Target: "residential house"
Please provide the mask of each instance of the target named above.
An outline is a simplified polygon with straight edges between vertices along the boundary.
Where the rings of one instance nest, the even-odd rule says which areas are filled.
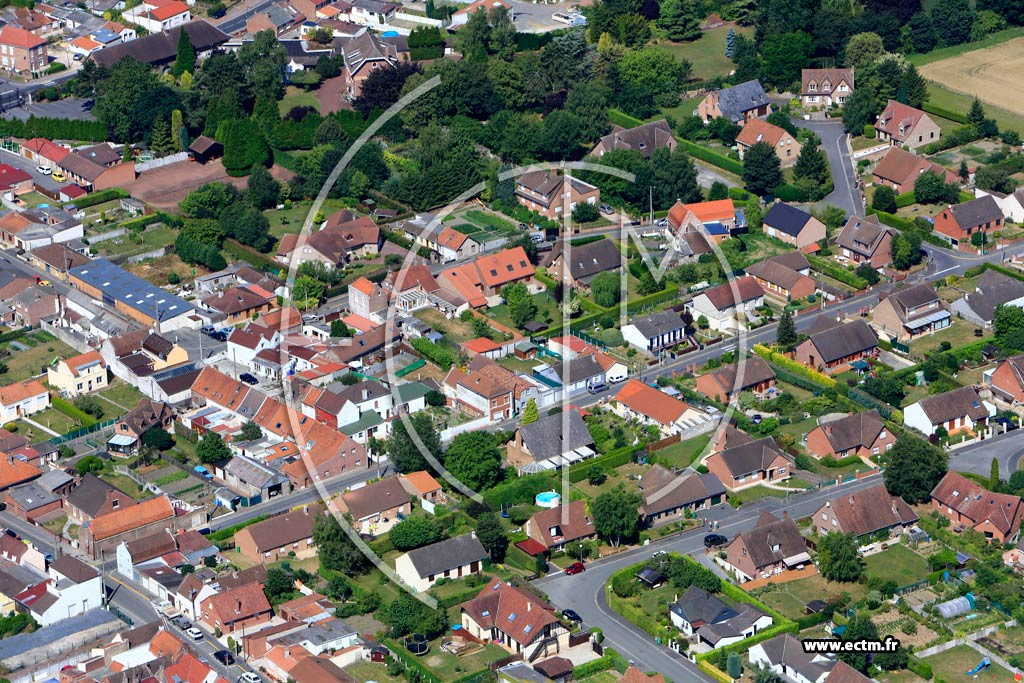
[[[80,547],[94,559],[98,559],[106,553],[113,553],[120,542],[135,539],[154,532],[159,528],[166,528],[170,525],[177,526],[174,508],[166,496],[161,495],[140,502],[135,505],[121,508],[93,518],[88,524],[83,525],[79,533]],[[182,517],[181,522],[186,522],[187,518]]]
[[[241,324],[265,314],[276,308],[276,299],[272,293],[254,286],[232,287],[222,292],[203,299],[204,306],[209,310],[224,316],[223,323],[230,326]]]
[[[313,531],[317,515],[322,513],[319,506],[304,506],[302,507],[243,528],[235,534],[235,542],[238,552],[252,562],[264,564],[274,562],[289,557],[292,552],[297,559],[305,559],[316,554],[316,550],[313,540]]]
[[[434,241],[432,246],[442,262],[463,261],[478,255],[481,250],[481,244],[472,238],[450,227],[446,226],[441,229]]]
[[[61,301],[53,287],[31,286],[16,294],[9,302],[15,321],[23,326],[39,326],[42,320],[56,318],[61,311]]]
[[[781,451],[771,436],[736,445],[714,453],[705,459],[704,463],[710,472],[718,477],[729,491],[733,491],[761,483],[785,480],[791,478],[794,465],[789,457]]]
[[[728,606],[715,596],[695,586],[691,586],[669,606],[669,616],[672,623],[687,637],[695,637],[696,642],[705,644],[715,649],[727,646],[754,635],[773,624],[773,618],[752,605],[741,603],[734,608]]]
[[[1000,305],[1024,308],[1024,282],[994,270],[985,270],[975,283],[975,291],[965,293],[963,297],[950,304],[950,308],[958,316],[979,327],[991,327],[996,307]]]
[[[997,414],[994,404],[980,398],[976,389],[972,386],[966,386],[941,394],[928,396],[904,408],[904,425],[916,429],[926,436],[931,436],[942,428],[950,435],[963,431],[967,431],[973,434],[984,430],[989,419]]]
[[[994,198],[999,206],[1005,219],[1019,224],[1024,222],[1024,188],[1019,188],[1012,193],[1008,194],[1004,194],[993,190],[985,190],[975,186],[974,192],[976,197],[980,197],[988,195]]]
[[[588,512],[586,501],[577,500],[557,507],[545,509],[535,513],[527,520],[524,530],[528,537],[541,545],[548,551],[564,549],[569,543],[590,539],[596,535],[596,529]]]
[[[913,150],[938,140],[941,135],[941,129],[925,112],[895,100],[889,100],[884,110],[879,114],[874,126],[880,141],[884,142],[888,141],[892,146],[909,148]]]
[[[574,288],[589,289],[590,283],[597,274],[605,272],[620,273],[622,268],[623,256],[614,242],[609,239],[599,239],[581,246],[572,246],[566,243],[559,243],[555,248],[555,253],[548,271],[551,276]]]
[[[63,554],[50,563],[47,572],[48,580],[19,595],[18,600],[32,618],[42,627],[50,626],[65,619],[83,614],[91,610],[101,607],[104,595],[104,588],[100,572],[69,554]]]
[[[374,536],[385,533],[411,512],[411,497],[404,489],[398,477],[387,477],[377,482],[344,492],[338,500],[338,506],[341,511],[351,517],[353,525],[359,532]]]
[[[727,403],[744,391],[750,391],[761,400],[776,386],[776,374],[760,356],[752,356],[738,363],[721,366],[696,377],[696,388],[698,392],[722,403]]]
[[[385,41],[375,33],[367,31],[353,38],[344,40],[340,50],[345,70],[346,96],[351,100],[361,96],[362,86],[370,74],[381,68],[394,68],[399,62],[398,50],[393,44]]]
[[[817,426],[805,435],[807,452],[819,458],[830,457],[838,460],[850,456],[857,456],[864,460],[891,450],[897,437],[888,428],[878,411],[873,409],[835,419],[819,418]]]
[[[395,572],[405,584],[419,592],[427,591],[437,580],[442,578],[454,580],[480,572],[484,560],[490,557],[477,538],[474,531],[409,551],[395,558]]]
[[[946,183],[959,183],[960,181],[956,174],[937,164],[898,147],[891,147],[877,164],[872,172],[873,184],[890,186],[897,195],[913,190],[918,176],[925,171],[935,173]]]
[[[753,144],[763,143],[772,147],[782,166],[786,167],[795,164],[802,146],[793,135],[784,129],[759,118],[750,120],[742,129],[736,140],[740,160],[744,159],[746,153]]]
[[[297,683],[355,683],[356,679],[327,656],[308,656],[302,658],[288,671],[288,676]]]
[[[568,395],[576,394],[584,390],[605,385],[606,380],[603,368],[594,354],[579,356],[567,362],[559,363],[549,370],[545,370],[543,374],[549,378],[553,375],[566,393]]]
[[[41,518],[62,508],[62,497],[57,493],[46,490],[37,480],[16,487],[8,488],[5,492],[6,509],[9,514],[31,523],[36,523]]]
[[[762,224],[764,232],[769,236],[779,239],[800,249],[811,247],[826,237],[826,227],[819,219],[808,213],[785,203],[777,202],[768,211],[764,216]]]
[[[1001,544],[1018,542],[1021,520],[1024,515],[1024,502],[1017,496],[990,492],[975,482],[954,471],[948,471],[931,492],[932,507],[949,519],[956,529],[970,528],[983,534],[987,538]]]
[[[16,197],[33,191],[35,187],[32,175],[21,169],[13,167],[7,164],[0,164],[0,192],[6,193],[10,192]]]
[[[710,92],[699,102],[696,113],[704,124],[709,124],[713,119],[724,117],[733,123],[742,126],[751,119],[764,117],[771,113],[771,105],[767,95],[759,81],[752,80],[727,88]]]
[[[563,650],[568,646],[569,633],[556,618],[554,608],[531,593],[495,577],[475,598],[461,605],[461,626],[474,638],[487,639],[514,654],[522,653],[526,661],[531,661],[551,648],[554,653]]]
[[[972,234],[983,233],[987,236],[1003,228],[1004,220],[1003,212],[993,196],[983,196],[963,203],[948,207],[934,216],[934,232],[943,239],[949,242],[953,248],[973,249]]]
[[[254,34],[264,30],[270,30],[280,37],[298,27],[307,19],[303,14],[284,2],[271,4],[264,12],[249,17],[246,21],[246,33]]]
[[[842,262],[847,262],[855,266],[865,263],[877,269],[890,265],[892,261],[891,254],[892,229],[881,224],[876,216],[861,217],[854,215],[849,218],[835,240],[838,247],[836,257]]]
[[[156,68],[168,66],[175,61],[180,30],[185,30],[199,60],[203,60],[219,47],[228,41],[231,37],[206,20],[196,20],[163,32],[154,33],[133,40],[134,33],[124,36],[122,42],[92,53],[89,58],[101,66],[110,67],[126,57],[130,57]]]
[[[585,422],[577,411],[568,410],[554,415],[546,415],[535,422],[518,427],[512,440],[507,444],[507,460],[520,474],[548,470],[556,470],[595,456],[594,441]]]
[[[753,528],[738,533],[725,548],[726,558],[725,562],[741,583],[752,580],[777,575],[792,569],[800,569],[812,563],[805,540],[795,522],[784,511],[782,520],[767,512],[762,512]]]
[[[745,329],[747,321],[756,316],[756,311],[764,306],[764,291],[753,276],[747,275],[702,291],[684,305],[696,321],[703,315],[707,320],[709,328],[716,331],[729,331]]]
[[[451,405],[458,405],[462,410],[478,415],[488,417],[491,422],[497,422],[512,417],[515,413],[514,386],[508,382],[498,381],[478,371],[465,373],[452,367],[442,384],[442,388]]]
[[[616,396],[612,410],[626,419],[638,419],[642,424],[655,425],[665,437],[693,428],[707,421],[707,416],[686,403],[671,396],[636,379],[630,379],[622,387]]]
[[[795,358],[798,362],[825,374],[833,374],[847,371],[853,364],[866,358],[873,357],[878,353],[878,338],[867,323],[858,318],[811,333],[808,338],[796,347]]]
[[[525,173],[516,179],[515,195],[520,205],[549,219],[559,218],[563,212],[571,213],[578,203],[598,204],[600,200],[600,189],[576,178],[572,178],[567,189],[565,176],[552,171],[540,170]]]
[[[52,243],[33,249],[28,255],[31,264],[36,268],[45,272],[48,277],[66,281],[69,270],[89,263],[89,257],[79,253],[63,243]]]
[[[683,514],[693,514],[700,510],[708,510],[726,500],[726,489],[715,474],[700,474],[690,469],[686,469],[678,473],[673,472],[656,463],[652,468],[642,476],[638,483],[641,495],[640,513],[644,523],[651,525],[665,521]]]
[[[914,339],[950,326],[952,320],[952,316],[945,303],[930,284],[920,284],[895,291],[877,304],[872,311],[872,325],[882,338],[906,344]]]
[[[1008,358],[999,360],[995,368],[984,373],[983,377],[984,383],[990,387],[994,397],[1013,405],[1024,403],[1024,355],[1017,355]]]
[[[177,0],[145,0],[142,4],[126,11],[123,17],[129,22],[142,27],[151,34],[165,32],[173,28],[181,26],[190,22],[192,18],[189,6],[184,2]]]
[[[817,282],[809,276],[810,267],[805,255],[799,250],[781,254],[750,265],[745,268],[746,274],[753,276],[767,296],[786,302],[804,299],[816,293]]]
[[[0,65],[8,74],[26,76],[33,78],[37,77],[44,73],[48,66],[47,40],[22,28],[9,24],[0,28]]]
[[[273,611],[264,593],[262,584],[255,582],[220,592],[207,598],[201,604],[201,620],[211,630],[217,630],[226,635],[245,630],[267,623],[273,618]]]
[[[50,169],[57,167],[62,159],[71,152],[68,148],[57,144],[45,138],[36,137],[21,143],[19,154],[40,166]]]
[[[225,463],[217,463],[214,468],[214,475],[226,484],[227,488],[238,495],[238,502],[245,506],[257,505],[286,491],[287,479],[281,472],[258,459],[236,454]]]
[[[355,218],[351,212],[343,210],[329,216],[321,229],[298,246],[299,262],[320,261],[333,268],[341,267],[352,259],[377,255],[383,243],[383,236],[379,228],[370,217]]]
[[[50,407],[50,396],[46,387],[37,380],[27,380],[0,387],[0,420],[4,423],[12,422],[23,416],[29,416],[43,411]]]
[[[402,5],[385,2],[381,0],[353,0],[349,13],[350,22],[370,27],[388,25],[394,18],[396,13]]]
[[[667,216],[670,228],[666,230],[670,239],[674,241],[677,251],[683,247],[679,240],[686,239],[688,247],[693,241],[685,238],[689,235],[699,234],[704,238],[705,244],[709,240],[717,244],[746,229],[747,225],[745,215],[742,210],[736,208],[732,198],[689,204],[678,202],[671,207]]]
[[[529,287],[532,283],[535,271],[522,246],[480,256],[470,262],[444,270],[437,274],[437,281],[442,289],[465,299],[474,309],[487,304],[488,297],[497,297],[505,286],[521,282]]]
[[[70,519],[79,524],[83,525],[97,518],[122,509],[135,506],[137,502],[133,497],[91,473],[86,473],[77,484],[65,497],[65,509]]]
[[[822,654],[807,653],[800,639],[788,633],[784,633],[773,638],[751,646],[747,654],[753,668],[763,667],[771,670],[785,680],[797,683],[823,683],[837,667],[851,668],[846,664]],[[850,681],[850,683],[868,683],[869,679],[851,669],[856,674],[865,680],[861,681]]]
[[[803,107],[812,109],[823,108],[842,107],[854,91],[854,68],[826,68],[824,69],[802,69],[801,80],[801,98]]]
[[[884,484],[880,484],[848,494],[839,493],[824,503],[812,516],[812,522],[822,536],[828,533],[854,534],[855,538],[886,531],[892,536],[898,536],[918,521],[919,517],[901,497],[890,495]]]
[[[115,426],[113,435],[108,440],[108,450],[115,454],[127,457],[137,452],[144,434],[152,429],[171,430],[174,419],[173,409],[166,403],[145,398],[140,400],[139,404],[122,418]]]
[[[47,367],[47,380],[50,385],[68,397],[75,397],[108,387],[106,365],[99,351],[90,351],[61,361],[55,366],[51,365]]]
[[[440,484],[430,473],[424,470],[400,475],[399,479],[403,487],[413,498],[418,499],[421,506],[429,512],[433,512],[434,505],[447,503],[447,497]]]
[[[628,150],[637,151],[645,157],[650,157],[656,149],[666,148],[670,152],[674,150],[678,144],[666,119],[659,119],[654,121],[628,129],[615,125],[610,133],[600,138],[599,142],[590,152],[590,156],[600,158],[606,153],[613,150]]]
[[[679,314],[671,310],[656,312],[640,318],[635,318],[621,329],[623,337],[628,344],[640,351],[651,354],[657,354],[667,348],[679,345],[686,341],[686,328]]]

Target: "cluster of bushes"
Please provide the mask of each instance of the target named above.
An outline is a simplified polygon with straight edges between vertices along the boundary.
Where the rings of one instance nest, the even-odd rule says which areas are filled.
[[[691,156],[727,171],[741,176],[743,172],[743,166],[742,162],[730,158],[685,139],[679,139],[679,145]]]
[[[837,383],[834,379],[770,349],[760,344],[753,345],[753,351],[771,364],[777,365],[789,373],[794,374],[827,389],[835,389]]]
[[[127,192],[119,188],[111,188],[89,194],[78,199],[74,203],[75,208],[82,209],[116,199],[126,198],[130,196]]]
[[[0,119],[0,136],[8,136],[29,139],[36,137],[44,137],[50,139],[58,139],[82,141],[105,141],[109,136],[107,128],[103,123],[96,121],[61,119],[30,116],[27,120],[23,121],[15,118],[7,119]]]
[[[869,284],[868,281],[851,271],[827,259],[811,255],[809,255],[808,260],[812,268],[830,277],[850,286],[859,291],[867,288]]]
[[[216,245],[203,243],[195,239],[185,232],[180,232],[174,243],[175,252],[184,262],[191,264],[200,264],[212,271],[218,271],[227,267],[226,261]]]
[[[424,357],[437,365],[444,370],[448,370],[458,361],[458,356],[451,349],[443,347],[423,337],[412,340],[411,344],[414,349]]]
[[[408,42],[411,59],[415,61],[442,58],[444,50],[444,39],[438,27],[420,26],[412,31],[408,38]]]

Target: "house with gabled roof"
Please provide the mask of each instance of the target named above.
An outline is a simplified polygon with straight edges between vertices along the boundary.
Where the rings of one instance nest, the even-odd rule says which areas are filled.
[[[957,472],[948,471],[931,492],[932,508],[949,519],[955,528],[971,528],[1000,544],[1018,541],[1021,521],[1024,516],[1024,503],[1019,496],[991,492]]]
[[[985,371],[983,375],[983,381],[991,390],[995,398],[1014,405],[1024,403],[1024,353],[999,360],[995,368]]]
[[[881,337],[904,344],[912,340],[950,326],[952,321],[952,316],[946,304],[930,284],[920,284],[898,290],[890,294],[878,303],[872,311],[872,325]]]
[[[752,275],[767,295],[779,300],[788,302],[803,299],[814,294],[817,290],[817,282],[809,275],[810,267],[805,255],[800,251],[790,251],[753,264],[744,269],[747,275]]]
[[[565,210],[571,212],[579,202],[595,205],[600,202],[600,189],[573,176],[567,187],[565,175],[551,171],[539,170],[525,173],[516,179],[515,195],[520,205],[549,219],[559,218]]]
[[[559,621],[552,606],[534,595],[495,577],[475,598],[461,605],[461,626],[474,638],[487,639],[514,654],[522,653],[525,660],[530,661],[549,648],[553,652],[564,650],[568,645],[569,633]]]
[[[385,533],[411,512],[411,497],[402,485],[398,477],[392,476],[361,487],[347,490],[336,500],[338,509],[351,517],[352,524],[359,532],[375,536]]]
[[[481,250],[481,244],[471,237],[446,225],[437,235],[434,241],[436,251],[442,262],[463,261],[479,254]]]
[[[395,558],[395,571],[404,583],[419,592],[427,591],[439,578],[454,580],[480,572],[484,560],[490,557],[477,538],[474,531],[409,551]]]
[[[134,506],[138,503],[134,498],[114,486],[91,473],[87,473],[81,477],[78,483],[65,497],[65,508],[70,518],[81,525],[97,517],[125,508]]]
[[[990,418],[995,416],[997,411],[993,404],[981,398],[974,386],[966,386],[941,394],[928,396],[904,408],[904,425],[915,429],[926,436],[932,436],[939,428],[943,429],[950,435],[965,431],[973,434],[983,431],[986,427]]]
[[[691,240],[686,239],[686,235],[698,234],[704,237],[704,241],[718,243],[730,238],[733,233],[740,232],[747,226],[745,213],[736,207],[732,199],[725,199],[685,204],[679,201],[671,207],[667,216],[669,226],[666,230],[668,237],[674,241],[676,250],[683,248],[679,240],[686,240],[689,245]]]
[[[699,426],[707,422],[707,416],[687,403],[671,396],[636,379],[630,379],[620,388],[610,409],[626,419],[635,419],[644,424],[656,426],[665,437]]]
[[[741,583],[782,573],[788,570],[802,568],[812,563],[805,540],[794,520],[784,511],[782,520],[767,512],[762,512],[753,528],[738,533],[725,548],[727,566]]]
[[[641,503],[638,509],[645,524],[652,524],[688,513],[692,514],[700,510],[705,510],[726,501],[726,489],[714,473],[701,474],[689,469],[678,472],[673,472],[656,463],[652,468],[642,476],[638,483],[641,494]]]
[[[82,526],[79,536],[82,549],[95,559],[100,557],[102,553],[112,553],[121,541],[132,540],[153,532],[159,527],[175,526],[175,511],[169,499],[162,495],[139,502],[135,505],[118,509],[96,517]]]
[[[666,148],[671,152],[678,144],[673,132],[666,119],[660,119],[631,128],[624,128],[616,124],[610,133],[602,137],[588,155],[599,158],[611,150],[628,150],[637,151],[646,158],[651,156],[656,149]]]
[[[992,196],[996,201],[1003,213],[1005,219],[1016,223],[1020,223],[1024,222],[1024,188],[1018,188],[1013,193],[1006,194],[992,190],[985,190],[981,188],[975,187],[974,190],[975,197],[980,197],[988,195]]]
[[[811,247],[826,237],[826,227],[818,218],[807,212],[782,202],[777,202],[768,210],[763,219],[762,224],[765,234],[792,245],[800,249]]]
[[[584,420],[575,410],[542,417],[535,422],[518,427],[512,440],[507,445],[507,461],[522,474],[540,471],[560,469],[596,455],[594,441]]]
[[[818,458],[829,457],[840,459],[850,456],[856,456],[866,460],[873,456],[888,452],[895,445],[896,435],[887,426],[878,411],[873,409],[834,419],[819,418],[817,426],[805,436],[807,452]]]
[[[74,397],[108,387],[106,365],[99,351],[92,351],[62,360],[55,366],[47,366],[47,382],[67,396]]]
[[[959,183],[959,178],[951,171],[933,162],[898,147],[890,147],[872,171],[872,180],[875,185],[885,185],[892,188],[896,194],[913,191],[918,176],[924,172],[936,173],[946,183]]]
[[[877,269],[890,265],[892,261],[891,253],[892,229],[881,224],[876,216],[860,216],[852,215],[847,221],[835,240],[837,248],[836,259],[856,265],[866,263]]]
[[[938,140],[941,135],[941,129],[925,112],[895,100],[889,100],[886,106],[878,116],[874,126],[879,140],[883,142],[888,141],[892,146],[905,147],[913,150]]]
[[[840,491],[824,503],[812,516],[812,523],[822,536],[829,533],[853,534],[856,538],[888,530],[890,535],[898,536],[918,521],[919,517],[901,497],[890,495],[884,484],[880,483],[869,488],[846,494]]]
[[[321,513],[321,508],[315,505],[302,507],[246,527],[237,532],[235,536],[236,547],[240,553],[252,562],[266,564],[288,557],[290,553],[294,553],[296,558],[303,559],[315,554],[316,550],[313,540],[313,531],[317,515]]]
[[[751,391],[756,397],[763,398],[776,384],[776,375],[766,361],[758,356],[752,356],[740,362],[721,366],[696,377],[696,388],[699,393],[721,402],[728,402],[740,392]]]
[[[626,342],[631,346],[643,352],[655,354],[666,348],[683,343],[686,339],[686,328],[679,314],[671,310],[655,312],[645,316],[633,319],[627,324],[622,326],[622,335]]]
[[[211,630],[217,629],[224,634],[230,634],[244,629],[248,630],[268,622],[273,618],[273,610],[264,593],[262,584],[253,582],[236,588],[222,591],[206,599],[200,607],[201,620]]]
[[[860,674],[844,663],[839,662],[824,655],[807,653],[800,639],[787,632],[749,647],[748,656],[752,667],[764,667],[770,669],[785,680],[797,683],[824,683],[834,669],[841,666],[850,669],[863,680],[848,683],[869,683],[870,679]]]
[[[867,323],[858,318],[847,322],[830,326],[812,333],[795,348],[795,360],[815,370],[828,374],[845,372],[856,362],[878,355],[878,338]]]
[[[854,68],[825,68],[823,69],[802,69],[801,78],[801,95],[802,105],[806,108],[813,108],[822,107],[827,109],[834,106],[842,107],[854,91]]]
[[[697,106],[696,113],[706,125],[716,118],[725,117],[731,122],[741,126],[751,119],[764,117],[771,113],[772,109],[768,97],[759,81],[752,80],[723,89],[713,91],[707,94]]]
[[[967,321],[980,327],[989,327],[993,324],[995,310],[999,305],[1024,308],[1024,282],[994,270],[987,270],[976,280],[974,292],[965,292],[964,296],[950,304],[952,311]]]
[[[740,160],[744,159],[746,153],[754,144],[763,143],[772,147],[782,166],[786,167],[795,164],[802,146],[795,136],[784,129],[759,118],[755,118],[748,121],[736,138],[737,147]]]
[[[710,329],[717,331],[729,331],[745,329],[750,316],[756,316],[756,311],[764,306],[765,292],[753,276],[746,275],[704,290],[684,305],[696,321],[702,316],[706,318]]]
[[[13,383],[0,388],[0,421],[5,423],[14,421],[23,416],[28,416],[46,410],[50,405],[50,395],[45,386],[36,379]]]
[[[782,481],[791,478],[794,466],[792,460],[780,449],[774,439],[769,436],[751,442],[739,444],[712,454],[704,459],[704,464],[712,474],[716,475],[729,492],[766,482]]]
[[[516,412],[515,393],[515,377],[510,371],[487,373],[476,370],[464,372],[454,366],[448,373],[442,383],[442,390],[451,405],[457,405],[462,409],[476,415],[485,416],[493,423],[512,417]]]
[[[717,649],[750,637],[772,625],[774,618],[752,605],[741,603],[734,608],[728,606],[717,597],[695,586],[691,586],[669,606],[670,621],[687,637],[696,637],[696,641]]]
[[[587,509],[587,501],[577,500],[564,505],[539,511],[530,517],[524,528],[526,535],[550,551],[561,549],[570,543],[593,538],[596,534],[596,529]]]
[[[934,231],[941,238],[949,242],[953,249],[975,249],[971,241],[974,234],[981,233],[988,235],[1003,228],[1004,222],[1003,212],[993,196],[986,195],[944,209],[933,217]]]
[[[548,270],[549,274],[571,287],[587,290],[594,277],[600,273],[607,272],[617,273],[621,272],[623,257],[615,243],[609,239],[599,239],[584,245],[566,247],[561,243],[555,247],[555,252]]]

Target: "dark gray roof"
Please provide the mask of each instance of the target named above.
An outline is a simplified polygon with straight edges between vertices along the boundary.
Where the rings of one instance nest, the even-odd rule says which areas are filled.
[[[638,151],[645,157],[650,157],[656,149],[671,145],[674,141],[672,130],[668,123],[664,118],[628,129],[618,127],[610,133],[602,137],[600,141],[606,151],[617,149],[628,149]]]
[[[577,280],[586,280],[599,273],[621,267],[621,253],[613,241],[609,239],[602,239],[577,247],[571,247],[560,255],[564,258],[570,256],[569,270],[572,277]]]
[[[789,558],[797,557],[807,552],[806,542],[793,519],[788,517],[781,520],[767,512],[762,512],[755,527],[739,534],[734,538],[733,543],[741,538],[755,569],[775,564]]]
[[[736,611],[728,606],[712,594],[695,586],[690,586],[675,602],[670,605],[670,610],[692,625],[698,622],[708,624],[726,620],[736,615]]]
[[[950,210],[959,226],[965,228],[982,225],[988,222],[998,221],[1004,217],[995,198],[985,195],[951,207]]]
[[[593,445],[593,440],[583,419],[576,410],[543,417],[536,422],[520,426],[519,431],[524,444],[536,461],[557,457],[578,448]],[[563,432],[563,418],[568,420],[568,433]]]
[[[965,295],[964,301],[983,321],[992,322],[995,308],[1000,304],[1024,297],[1024,282],[993,270],[986,270],[979,279],[976,285],[976,291]]]
[[[167,31],[138,38],[134,40],[97,51],[89,56],[99,65],[110,67],[122,59],[130,57],[151,65],[165,64],[175,60],[180,30],[185,29],[191,42],[198,53],[209,51],[227,42],[230,37],[218,28],[204,20],[196,20],[182,26],[172,28]]]
[[[82,583],[98,577],[99,574],[97,570],[74,557],[66,554],[60,556],[50,564],[50,568],[59,573],[68,579],[76,583]]]
[[[120,623],[117,617],[106,609],[94,608],[80,615],[61,620],[49,626],[30,632],[7,637],[0,641],[0,661],[4,660],[33,651],[42,651],[48,645],[77,634],[84,634],[95,628]]]
[[[421,577],[435,576],[444,572],[476,562],[480,562],[489,556],[477,537],[472,533],[441,541],[437,543],[410,551],[407,554],[414,567]]]
[[[866,322],[861,319],[856,319],[839,326],[811,335],[809,340],[817,350],[823,362],[832,362],[875,348],[878,343],[877,337]]]
[[[940,300],[934,288],[928,284],[921,284],[899,290],[890,295],[889,299],[893,301],[895,310],[900,317],[905,319],[904,317],[908,310],[918,308],[931,302]]]
[[[734,477],[746,475],[766,468],[778,456],[786,457],[779,448],[771,436],[735,446],[721,451],[720,455],[723,462]]]
[[[604,371],[593,354],[589,354],[582,356],[578,356],[567,363],[563,362],[557,363],[553,369],[563,384],[572,383],[590,379],[601,375]]]
[[[837,420],[821,423],[822,430],[833,449],[838,453],[873,444],[881,431],[885,426],[884,422],[877,410],[870,410],[860,413],[855,413]]]
[[[722,115],[734,122],[742,121],[745,112],[770,104],[768,98],[761,84],[756,80],[752,80],[718,91],[719,98],[718,105]]]
[[[362,402],[379,398],[390,395],[390,390],[380,383],[367,380],[363,380],[346,388],[338,393],[339,397],[343,399],[342,407],[347,402],[361,403]]]
[[[15,487],[7,491],[7,496],[20,507],[26,510],[34,510],[49,504],[60,501],[61,497],[35,482],[32,482],[24,485]]]
[[[82,477],[79,483],[66,497],[66,502],[91,517],[96,516],[106,501],[107,492],[114,492],[121,493],[127,500],[132,498],[128,495],[114,486],[90,473]]]
[[[698,632],[701,639],[715,645],[722,639],[740,637],[752,627],[757,620],[765,616],[764,612],[749,604],[740,605],[739,613],[725,620],[708,624],[700,628]]]
[[[762,219],[764,224],[794,237],[798,236],[804,226],[814,217],[810,214],[785,203],[776,202]]]
[[[798,672],[806,678],[812,681],[817,681],[822,675],[831,671],[836,665],[835,661],[825,660],[822,656],[809,654],[804,651],[802,641],[790,634],[786,633],[761,643],[760,646],[764,651],[772,665],[786,666]],[[813,661],[817,658],[824,661]]]
[[[70,270],[70,275],[103,292],[104,296],[131,308],[154,320],[167,320],[181,315],[192,314],[195,310],[192,304],[124,270],[106,259],[96,259],[90,263]],[[129,45],[138,41],[130,41]]]
[[[652,338],[662,334],[681,329],[684,327],[681,316],[677,313],[670,310],[656,312],[644,317],[634,319],[630,323],[639,330],[641,334],[648,338]]]

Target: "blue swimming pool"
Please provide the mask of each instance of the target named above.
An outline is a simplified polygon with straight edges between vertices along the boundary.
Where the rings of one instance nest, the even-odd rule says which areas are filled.
[[[547,492],[543,492],[536,495],[535,500],[536,505],[547,508],[554,508],[560,506],[560,494],[554,491]]]

